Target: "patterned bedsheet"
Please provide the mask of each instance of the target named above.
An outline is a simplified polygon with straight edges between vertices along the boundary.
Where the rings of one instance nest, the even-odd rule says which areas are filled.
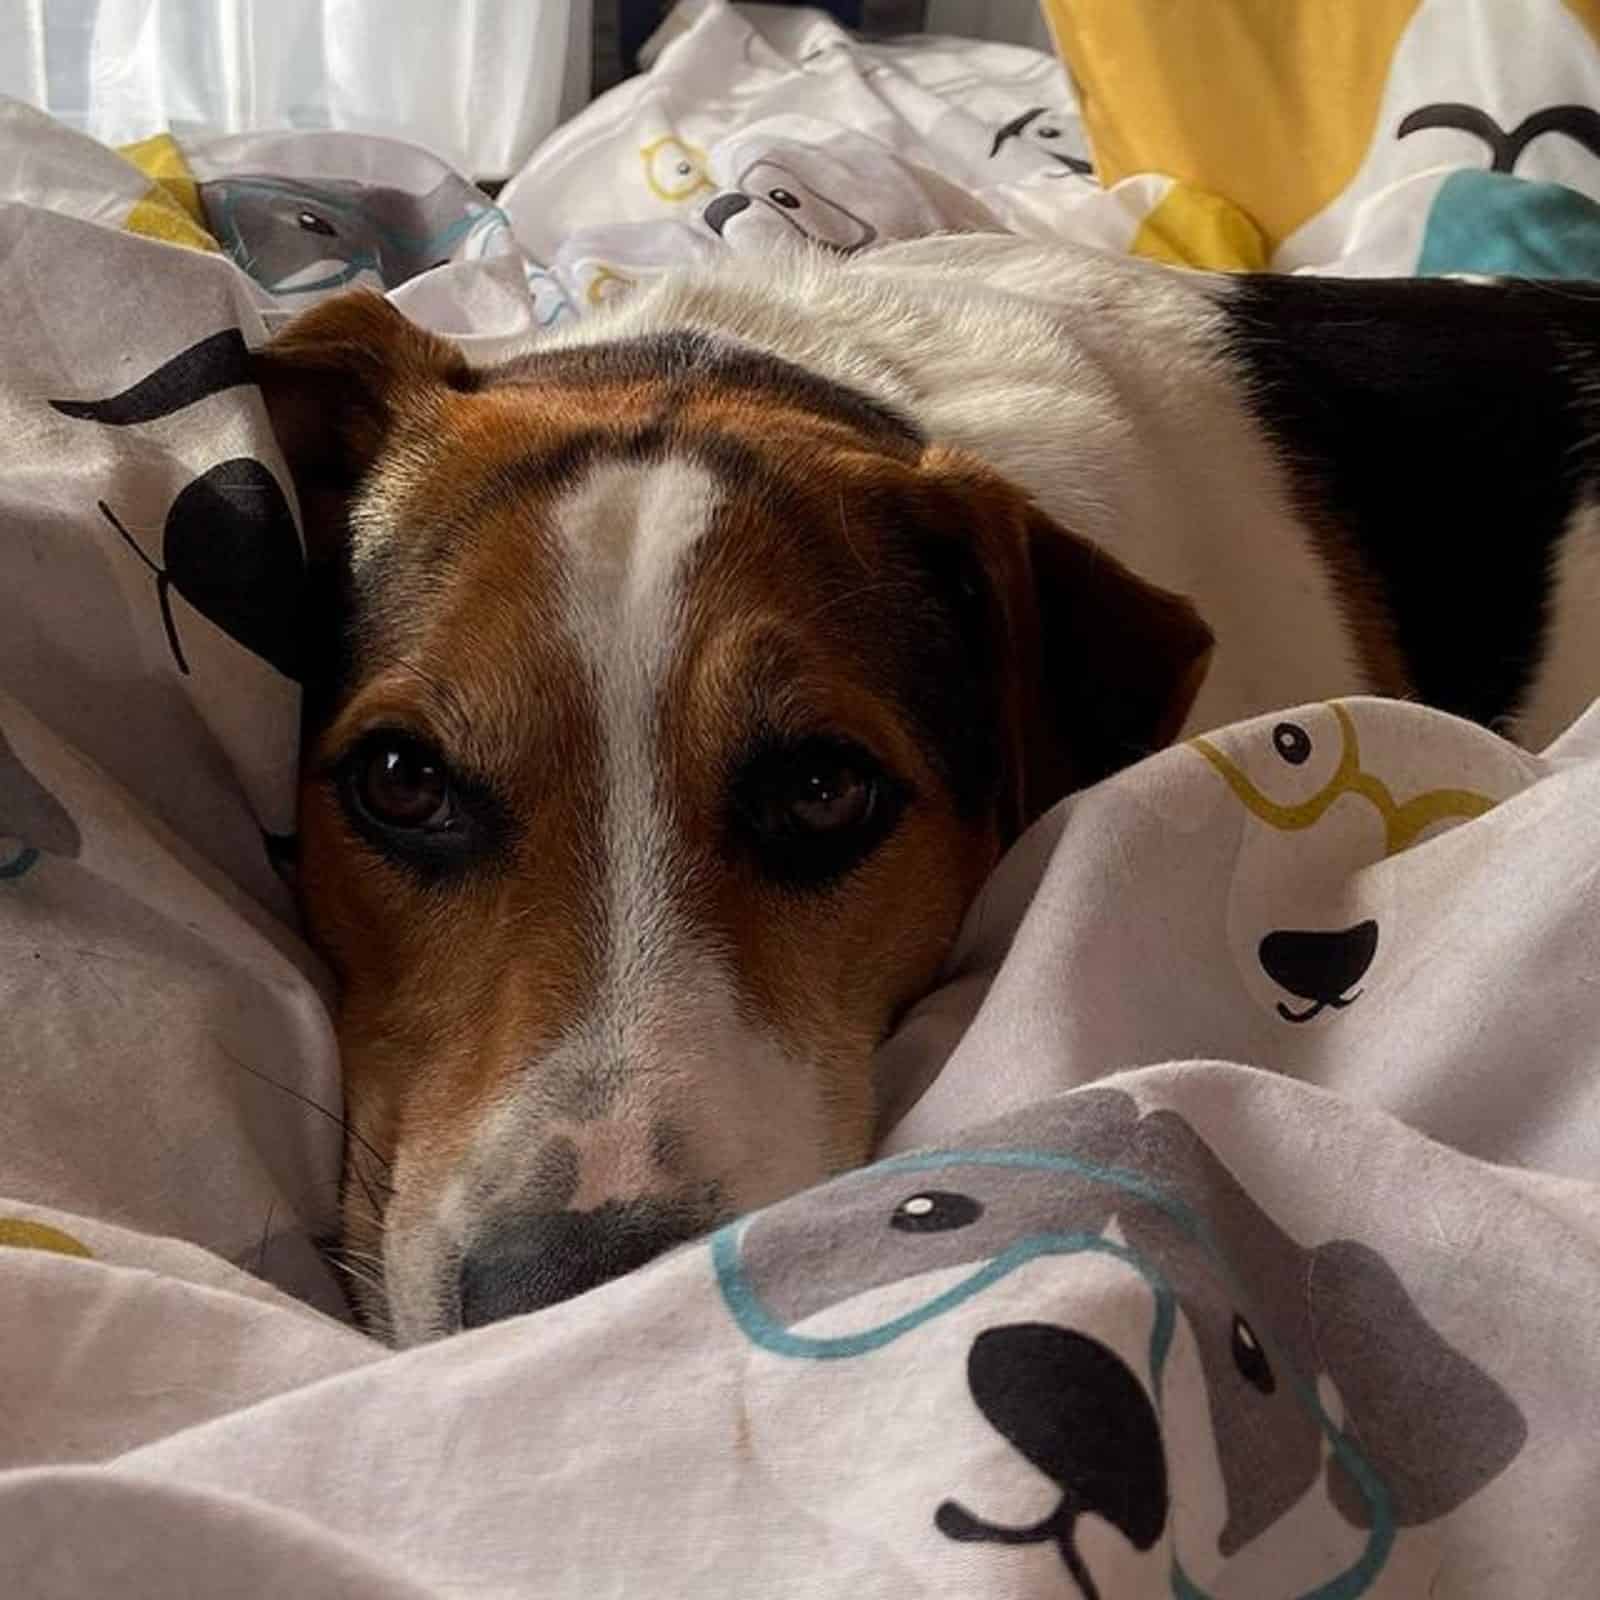
[[[702,3],[673,14],[653,67],[559,133],[495,202],[420,149],[327,134],[102,149],[13,104],[0,117],[0,1017],[0,1569],[15,1596],[658,1596],[1543,1597],[1592,1591],[1600,1488],[1600,707],[1543,753],[1415,706],[1364,700],[1292,708],[1173,749],[1058,807],[1017,844],[974,907],[942,982],[880,1052],[890,1122],[878,1165],[773,1208],[563,1307],[397,1355],[352,1328],[320,1245],[334,1226],[340,1134],[327,979],[300,941],[270,859],[292,824],[299,667],[289,626],[302,566],[289,480],[241,358],[284,315],[351,281],[381,284],[411,313],[488,356],[676,261],[805,232],[840,249],[955,227],[1003,227],[1206,264],[1250,235],[1249,219],[1157,173],[1098,184],[1066,74],[1029,51],[927,40],[863,47],[822,17]]]

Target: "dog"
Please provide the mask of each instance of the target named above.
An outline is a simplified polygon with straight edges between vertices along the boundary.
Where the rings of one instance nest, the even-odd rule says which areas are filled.
[[[555,1303],[869,1156],[875,1133],[873,1049],[935,978],[969,901],[1010,841],[1063,797],[1183,735],[1277,707],[1365,691],[1418,699],[1542,743],[1574,717],[1600,685],[1600,646],[1588,616],[1600,584],[1594,500],[1600,288],[1207,276],[1013,239],[964,236],[891,246],[845,260],[814,249],[676,272],[497,366],[478,367],[371,294],[327,300],[255,355],[256,376],[297,490],[313,583],[298,881],[309,932],[338,975],[351,1128],[346,1240],[383,1263],[364,1310],[375,1326],[408,1343]]]

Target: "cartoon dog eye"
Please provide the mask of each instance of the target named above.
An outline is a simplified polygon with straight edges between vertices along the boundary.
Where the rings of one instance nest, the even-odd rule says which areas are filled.
[[[909,1197],[898,1206],[890,1218],[890,1225],[899,1231],[917,1233],[950,1231],[971,1225],[982,1215],[983,1208],[979,1202],[963,1194],[945,1191],[925,1191]]]
[[[1231,1347],[1235,1364],[1242,1377],[1265,1396],[1275,1392],[1276,1381],[1261,1345],[1249,1323],[1241,1315],[1235,1314],[1232,1326]]]
[[[768,198],[777,204],[791,210],[796,210],[800,208],[801,202],[799,198],[787,189],[778,187],[768,190]]]
[[[1275,749],[1282,759],[1294,766],[1304,765],[1313,751],[1310,737],[1301,725],[1282,721],[1273,728],[1272,741]]]
[[[335,228],[321,217],[307,210],[301,210],[297,215],[296,220],[299,227],[304,231],[330,237],[337,237]]]

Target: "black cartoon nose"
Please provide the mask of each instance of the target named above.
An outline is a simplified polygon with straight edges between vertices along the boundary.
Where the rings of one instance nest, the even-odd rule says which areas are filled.
[[[1369,969],[1377,950],[1379,930],[1376,921],[1367,920],[1340,931],[1276,931],[1263,938],[1258,949],[1261,966],[1273,981],[1293,995],[1323,1005],[1342,1006],[1355,997],[1348,994]]]
[[[714,197],[707,205],[702,215],[705,222],[714,232],[721,236],[727,223],[735,216],[749,208],[751,201],[749,197],[739,192],[729,192]]]
[[[685,1207],[659,1203],[610,1201],[590,1211],[566,1211],[538,1214],[500,1225],[466,1255],[460,1274],[461,1324],[467,1329],[556,1304],[641,1266],[704,1231],[705,1224]]]
[[[1060,1487],[1062,1498],[1056,1509],[1035,1526],[1019,1528],[988,1523],[954,1501],[943,1502],[934,1522],[947,1537],[963,1541],[1011,1544],[1054,1542],[1084,1595],[1096,1593],[1074,1545],[1077,1517],[1091,1511],[1118,1528],[1137,1549],[1148,1550],[1161,1535],[1167,1513],[1167,1474],[1158,1419],[1143,1386],[1116,1353],[1089,1336],[1051,1324],[1023,1323],[987,1329],[974,1342],[968,1357],[968,1387],[983,1416],[1016,1450]]]

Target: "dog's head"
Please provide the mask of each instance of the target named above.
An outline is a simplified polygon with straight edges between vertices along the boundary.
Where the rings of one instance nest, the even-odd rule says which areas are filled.
[[[258,357],[258,376],[301,499],[325,658],[310,676],[299,879],[309,926],[343,981],[341,1036],[354,1131],[345,1221],[352,1246],[382,1254],[372,1308],[408,1340],[550,1303],[633,1266],[711,1225],[864,1159],[875,1127],[869,1058],[900,1010],[930,986],[971,896],[1009,838],[1057,798],[1171,738],[1198,687],[1211,636],[1189,608],[1045,520],[1020,493],[873,402],[764,355],[691,333],[548,351],[480,372],[373,296],[349,296],[309,312]]]

